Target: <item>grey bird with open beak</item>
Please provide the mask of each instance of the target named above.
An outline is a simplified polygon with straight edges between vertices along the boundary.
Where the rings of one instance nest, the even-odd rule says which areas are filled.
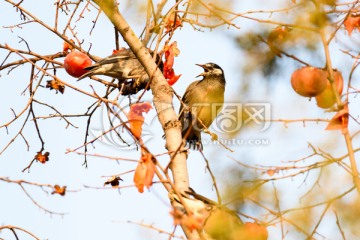
[[[204,72],[199,75],[203,77],[203,79],[191,83],[187,88],[182,98],[183,103],[187,106],[180,105],[179,119],[182,125],[182,138],[189,144],[190,148],[198,149],[202,149],[201,136],[201,132],[205,127],[208,128],[221,110],[224,102],[225,82],[226,84],[224,73],[221,67],[214,63],[208,63],[204,64],[196,64],[204,69]]]

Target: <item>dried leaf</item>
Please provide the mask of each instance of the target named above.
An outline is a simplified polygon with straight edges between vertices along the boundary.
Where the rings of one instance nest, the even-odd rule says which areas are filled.
[[[65,41],[63,45],[63,52],[66,53],[73,50],[74,49],[72,45]],[[74,40],[70,39],[70,42],[74,44],[75,44]]]
[[[35,159],[43,164],[45,164],[48,160],[49,162],[49,154],[50,154],[49,152],[45,152],[43,155],[42,152],[38,152],[35,156],[34,159]]]
[[[349,35],[351,36],[352,33],[355,28],[360,28],[360,16],[354,15],[349,15],[344,22],[345,29],[347,30]]]
[[[177,42],[173,42],[173,43],[164,47],[165,56],[165,60],[163,70],[164,77],[168,80],[169,85],[172,85],[180,78],[181,74],[176,76],[173,68],[174,62],[174,57],[179,55],[180,53],[179,49],[177,47]]]
[[[117,188],[119,185],[119,181],[124,181],[118,176],[114,176],[110,178],[104,183],[104,186],[110,184],[112,187]]]
[[[141,158],[140,162],[139,162],[135,171],[134,178],[134,183],[140,193],[144,192],[144,186],[148,188],[149,189],[152,184],[156,166],[155,165],[152,159],[152,155],[148,153],[147,153],[140,157]]]
[[[173,12],[168,19],[168,20],[165,25],[166,31],[166,33],[168,33],[172,31],[175,31],[178,27],[182,27],[182,21],[180,17]]]
[[[338,112],[330,121],[328,125],[325,130],[342,130],[342,132],[346,131],[348,126],[349,112],[348,105],[346,104],[343,109]]]
[[[140,193],[143,193],[144,189],[144,183],[146,174],[146,170],[147,166],[141,162],[139,162],[136,168],[133,181],[134,181],[134,183]]]
[[[65,89],[65,85],[59,81],[54,79],[55,80],[51,80],[47,81],[46,88],[50,88],[50,90],[55,89],[57,94],[58,92],[58,91],[63,94]]]
[[[141,160],[146,164],[147,168],[144,181],[144,185],[149,189],[152,184],[155,173],[156,167],[153,161],[152,156],[151,154],[147,153],[141,157]]]
[[[146,102],[142,103],[137,103],[130,106],[130,111],[128,115],[128,119],[130,124],[130,129],[135,137],[139,139],[141,135],[143,122],[144,122],[144,118],[142,114],[143,112],[148,113],[152,107],[150,103],[149,102]]]
[[[66,186],[61,187],[58,185],[54,185],[54,191],[50,194],[58,194],[62,196],[64,196],[66,192]]]

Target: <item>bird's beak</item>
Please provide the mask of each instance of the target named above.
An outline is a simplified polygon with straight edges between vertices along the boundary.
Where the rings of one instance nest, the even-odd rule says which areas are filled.
[[[194,64],[196,65],[203,68],[205,70],[206,70],[205,65],[199,64]],[[202,73],[197,76],[197,77],[204,76],[204,73],[206,72],[202,72]]]

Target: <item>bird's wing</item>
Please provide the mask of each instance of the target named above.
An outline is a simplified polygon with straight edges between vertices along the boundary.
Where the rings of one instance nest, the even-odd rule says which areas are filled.
[[[126,54],[120,54],[121,52],[117,54],[114,54],[108,57],[103,59],[98,62],[98,65],[103,65],[108,64],[117,63],[121,61],[128,60],[132,58],[133,57]]]

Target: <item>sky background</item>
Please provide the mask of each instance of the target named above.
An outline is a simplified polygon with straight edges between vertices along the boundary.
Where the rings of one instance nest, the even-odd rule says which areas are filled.
[[[30,144],[29,151],[20,137],[0,156],[0,177],[9,177],[13,180],[21,179],[33,182],[66,185],[70,191],[64,197],[48,194],[37,187],[25,186],[30,195],[43,207],[54,212],[67,213],[63,216],[46,213],[33,204],[18,185],[0,182],[0,225],[13,225],[27,229],[41,239],[59,240],[64,239],[167,239],[167,235],[127,222],[128,221],[153,225],[158,228],[172,231],[173,221],[169,213],[171,209],[166,192],[160,184],[155,184],[141,195],[134,187],[118,189],[97,189],[84,187],[102,187],[108,176],[132,170],[137,166],[132,162],[118,162],[103,158],[89,157],[87,170],[83,165],[84,157],[73,153],[66,153],[67,149],[75,149],[84,143],[86,118],[73,118],[72,122],[77,128],[67,127],[63,120],[56,119],[38,120],[45,143],[45,151],[50,151],[50,160],[47,164],[34,163],[29,172],[22,172],[41,147],[32,122],[27,123],[23,133]],[[267,103],[271,105],[271,119],[329,118],[333,115],[317,108],[314,100],[310,101],[295,94],[290,85],[290,75],[299,65],[288,59],[280,72],[266,82],[259,72],[247,77],[241,73],[241,66],[247,63],[246,55],[239,50],[234,39],[238,34],[253,30],[254,22],[243,20],[237,23],[241,29],[223,27],[212,30],[195,31],[189,24],[185,24],[174,36],[181,53],[175,60],[175,72],[183,75],[173,88],[181,96],[186,88],[202,70],[195,63],[215,62],[223,68],[227,80],[225,102],[234,103]],[[234,168],[242,168],[233,159],[249,164],[280,165],[287,161],[299,159],[312,153],[308,143],[324,149],[331,149],[333,155],[344,154],[345,144],[339,132],[324,131],[326,123],[295,123],[286,125],[282,123],[272,123],[267,130],[260,132],[257,128],[243,129],[237,136],[220,135],[219,138],[234,138],[245,141],[252,140],[265,140],[266,144],[245,144],[229,145],[235,151],[232,153],[217,145],[206,145],[204,151],[219,182],[220,189],[224,189],[226,182],[237,177],[229,175]],[[25,38],[32,51],[43,54],[52,54],[62,51],[62,41],[38,24],[27,24],[20,29],[2,28],[20,22],[19,13],[8,3],[0,1],[0,10],[7,15],[0,20],[0,44],[8,44],[14,48],[26,49],[24,43],[19,42],[19,37]],[[29,80],[30,66],[28,64],[12,71],[8,76],[7,71],[0,72],[0,125],[12,119],[11,107],[17,113],[22,110],[28,99],[28,94],[21,95]],[[88,35],[95,12],[89,12],[86,18],[78,22],[76,29],[85,40],[84,47],[92,43],[91,54],[103,57],[110,55],[114,48],[113,27],[102,13],[91,36]],[[64,114],[84,113],[93,100],[68,88],[63,95],[40,87],[35,98],[54,106]],[[192,189],[210,198],[217,198],[201,155],[192,150],[188,159],[189,175]],[[276,186],[282,197],[281,205],[285,209],[299,205],[298,197],[305,193],[316,179],[317,170],[308,175],[305,185],[303,177],[276,182]],[[90,152],[108,156],[139,159],[140,153],[123,147],[119,142],[104,139],[90,148]],[[165,152],[161,128],[152,109],[146,117],[144,129],[150,139],[147,143],[153,153]],[[52,3],[44,3],[38,0],[25,0],[22,5],[48,24],[53,25],[54,13]],[[60,68],[57,73],[61,79],[92,93],[91,85],[101,94],[106,89],[87,78],[79,82]],[[141,32],[145,19],[133,9],[120,3],[120,8],[137,34]],[[2,150],[22,125],[23,117],[7,128],[0,128],[0,146]],[[233,6],[233,12],[243,12],[249,9],[268,9],[267,5],[260,1],[246,1]],[[335,239],[339,239],[339,233],[334,230],[335,222],[330,216],[318,229]],[[91,125],[91,130],[95,135],[104,125],[104,113],[99,110]],[[349,68],[342,67],[351,64],[350,59],[334,57],[333,62],[348,77]],[[350,186],[351,178],[338,171],[338,183]],[[280,228],[269,226],[269,239],[279,239]],[[47,116],[52,111],[37,105],[34,110],[38,116]],[[320,53],[317,59],[301,54],[309,62],[322,66],[323,57]],[[132,185],[132,174],[123,175],[122,187]],[[4,229],[0,234],[2,239],[14,239],[13,234]],[[247,213],[266,220],[266,216],[259,212],[249,209]],[[7,52],[0,49],[0,63],[6,58]],[[242,87],[245,82],[251,82],[245,94]],[[158,157],[163,166],[167,161],[166,157]],[[148,91],[143,99],[151,101],[151,95]],[[31,239],[27,236],[19,233],[19,239]],[[177,110],[179,105],[178,101],[173,101]],[[66,23],[59,21],[59,29]],[[7,62],[18,58],[13,55]],[[351,129],[357,129],[356,125],[351,125]],[[175,231],[180,236],[182,231]],[[206,140],[210,137],[203,135]]]

